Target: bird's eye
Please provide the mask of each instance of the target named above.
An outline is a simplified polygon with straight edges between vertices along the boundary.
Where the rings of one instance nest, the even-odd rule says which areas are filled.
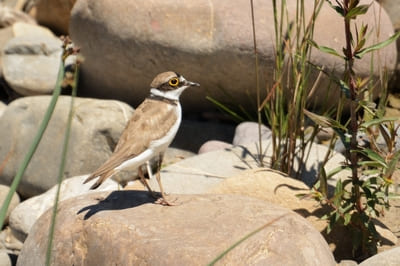
[[[169,81],[169,85],[173,87],[174,87],[178,86],[179,82],[179,79],[177,78],[171,78]]]

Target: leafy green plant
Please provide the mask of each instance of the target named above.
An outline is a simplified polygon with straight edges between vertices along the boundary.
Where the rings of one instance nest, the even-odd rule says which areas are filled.
[[[321,127],[332,127],[343,143],[346,149],[346,160],[344,168],[351,170],[351,176],[344,180],[337,180],[334,196],[330,197],[327,192],[327,174],[321,170],[320,182],[315,186],[314,196],[323,203],[327,204],[332,207],[332,211],[324,217],[329,220],[328,232],[335,225],[349,226],[353,233],[353,255],[359,260],[375,253],[378,240],[378,235],[373,221],[373,217],[378,217],[389,205],[389,187],[392,183],[392,177],[400,157],[400,151],[395,151],[395,144],[397,128],[394,123],[394,118],[384,118],[382,110],[385,100],[385,93],[381,98],[381,102],[378,106],[373,102],[371,89],[372,77],[364,78],[357,76],[353,67],[355,60],[361,59],[365,54],[381,49],[396,40],[400,34],[394,35],[385,41],[366,47],[366,38],[368,31],[368,25],[362,24],[360,28],[353,22],[357,17],[366,13],[370,5],[360,5],[359,0],[337,0],[334,5],[331,1],[327,1],[334,10],[343,17],[346,42],[341,54],[332,48],[320,46],[310,41],[317,49],[330,54],[342,58],[346,67],[342,78],[330,76],[339,86],[350,107],[350,117],[348,122],[344,124],[309,112],[305,113]],[[366,147],[358,144],[357,138],[363,132],[368,138],[370,146]],[[379,146],[376,140],[379,132],[384,140],[384,145]],[[351,32],[351,27],[354,23],[355,32]]]
[[[306,18],[305,11],[306,7],[304,1],[297,1],[296,15],[293,21],[289,16],[287,8],[286,1],[280,1],[280,5],[274,0],[272,2],[274,12],[275,46],[276,51],[274,75],[273,79],[274,83],[271,88],[267,89],[267,95],[259,109],[264,111],[268,122],[272,131],[272,143],[273,153],[271,157],[271,168],[276,169],[296,178],[300,178],[304,168],[301,166],[307,161],[307,147],[310,148],[319,128],[313,127],[311,134],[306,134],[305,130],[306,126],[305,116],[303,111],[306,107],[308,99],[312,93],[312,88],[309,77],[313,66],[309,65],[312,45],[307,41],[313,39],[314,27],[317,17],[324,1],[319,0],[315,0],[313,4],[308,6],[313,8],[312,13],[309,19]],[[295,162],[297,162],[301,165],[295,169]],[[283,30],[287,24],[287,30]]]

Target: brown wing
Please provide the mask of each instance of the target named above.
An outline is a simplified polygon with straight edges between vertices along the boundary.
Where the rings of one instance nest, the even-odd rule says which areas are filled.
[[[146,99],[134,112],[134,113],[123,132],[111,157],[84,181],[85,183],[99,176],[98,181],[90,188],[92,189],[96,188],[106,179],[115,173],[114,169],[125,161],[138,155],[147,149],[152,141],[159,139],[173,126],[176,121],[175,108],[169,108],[170,104],[161,101],[150,99]]]

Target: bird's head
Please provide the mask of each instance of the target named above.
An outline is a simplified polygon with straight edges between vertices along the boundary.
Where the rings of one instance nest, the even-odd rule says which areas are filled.
[[[151,87],[151,94],[168,99],[173,100],[179,100],[179,97],[184,90],[190,87],[197,86],[201,86],[197,83],[186,80],[182,75],[172,71],[167,71],[169,72],[164,72],[157,75],[154,79],[150,85]]]

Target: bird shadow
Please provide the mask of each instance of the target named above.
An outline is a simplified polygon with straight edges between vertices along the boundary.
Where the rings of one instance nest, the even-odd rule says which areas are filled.
[[[87,211],[84,216],[84,220],[88,219],[95,214],[102,211],[119,210],[127,209],[132,208],[148,203],[154,203],[156,200],[146,191],[126,190],[121,191],[114,191],[110,193],[107,197],[98,199],[98,203],[85,207],[79,210],[77,214]]]

